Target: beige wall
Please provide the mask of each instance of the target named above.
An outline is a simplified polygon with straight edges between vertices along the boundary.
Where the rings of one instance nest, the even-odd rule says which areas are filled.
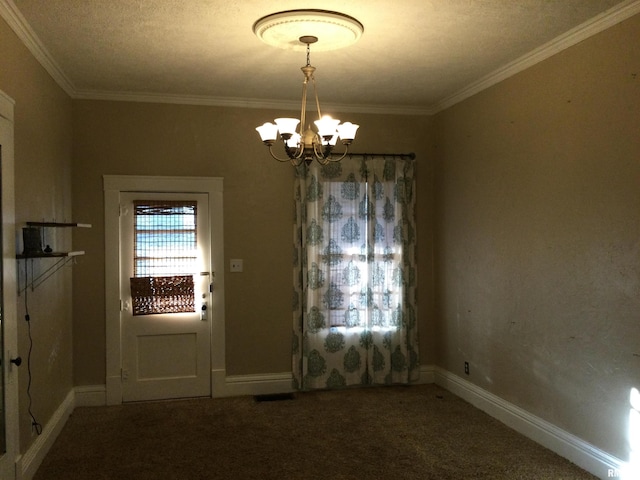
[[[289,372],[291,368],[292,209],[293,171],[289,164],[281,164],[272,159],[258,137],[255,126],[288,112],[214,107],[103,101],[74,101],[74,216],[82,221],[94,223],[93,230],[76,232],[74,241],[87,250],[88,255],[74,270],[74,363],[76,385],[105,384],[105,341],[103,211],[102,174],[211,176],[224,178],[224,219],[226,339],[226,366],[228,375]],[[414,151],[418,156],[418,215],[425,220],[419,224],[422,245],[419,253],[421,340],[423,363],[434,363],[432,308],[432,228],[427,224],[432,218],[432,163],[427,154],[431,119],[427,117],[389,116],[349,114],[349,119],[362,125],[353,151],[398,153]],[[229,258],[244,258],[244,273],[228,274]]]
[[[71,221],[72,102],[33,57],[13,33],[4,21],[0,19],[0,89],[15,100],[15,187],[16,220],[19,227],[25,222],[46,220]],[[27,354],[29,346],[25,313],[25,300],[28,307],[33,340],[31,393],[33,398],[32,410],[37,420],[44,425],[72,388],[72,373],[71,268],[63,268],[55,273],[33,291],[29,290],[18,298],[18,326],[20,354],[24,361],[20,369],[20,435],[22,453],[34,439],[31,429],[31,419],[28,415],[27,380]],[[46,241],[59,249],[71,247],[71,232],[65,229],[47,234]],[[54,259],[37,259],[27,262],[31,278],[31,269],[37,275],[51,266]],[[25,261],[19,260],[20,279],[23,289]],[[19,248],[21,251],[21,232],[19,228]]]
[[[437,140],[436,249],[438,365],[463,377],[463,361],[471,362],[469,381],[623,459],[628,459],[627,437],[630,388],[640,386],[640,216],[640,16],[636,16],[567,50],[443,112],[436,116]]]

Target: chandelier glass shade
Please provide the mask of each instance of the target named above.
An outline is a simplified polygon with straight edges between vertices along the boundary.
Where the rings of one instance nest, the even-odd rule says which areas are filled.
[[[310,163],[315,160],[322,164],[339,161],[347,155],[349,146],[354,140],[359,126],[350,122],[340,123],[340,120],[321,114],[314,76],[315,68],[310,63],[310,45],[318,41],[316,36],[303,36],[298,39],[302,44],[306,44],[307,62],[301,69],[304,76],[300,118],[276,118],[273,123],[268,122],[256,128],[263,142],[267,146],[272,157],[281,162],[290,162],[294,165],[299,165],[303,162]],[[310,83],[312,87],[317,111],[317,118],[314,122],[315,130],[307,122],[306,114],[307,98],[307,91]],[[281,158],[275,154],[273,148],[279,138],[282,141],[286,158]],[[339,139],[344,148],[343,154],[334,154],[333,150]]]

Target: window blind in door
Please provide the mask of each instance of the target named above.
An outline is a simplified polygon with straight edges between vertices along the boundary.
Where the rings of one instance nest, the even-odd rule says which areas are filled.
[[[197,201],[135,200],[134,204],[134,276],[131,280],[131,290],[134,315],[143,315],[161,313],[195,312],[195,305],[193,276],[197,268]]]

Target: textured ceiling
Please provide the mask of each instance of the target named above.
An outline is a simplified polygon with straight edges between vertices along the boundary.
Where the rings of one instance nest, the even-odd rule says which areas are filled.
[[[79,97],[106,97],[117,94],[199,97],[221,102],[232,100],[255,105],[258,101],[290,103],[299,99],[303,76],[299,69],[306,62],[305,53],[282,50],[263,44],[252,32],[253,23],[262,16],[282,10],[312,8],[339,11],[356,18],[364,25],[364,33],[357,43],[345,49],[329,52],[311,52],[311,63],[318,68],[315,75],[321,102],[364,109],[374,106],[405,110],[428,111],[473,84],[577,27],[637,3],[627,0],[383,0],[322,1],[206,0],[0,0],[7,5],[13,3],[35,34],[36,43],[41,45],[68,81],[72,95]]]

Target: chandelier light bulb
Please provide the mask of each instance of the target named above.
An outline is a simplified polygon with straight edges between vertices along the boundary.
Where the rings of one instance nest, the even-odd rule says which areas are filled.
[[[274,123],[267,122],[262,125],[256,128],[260,136],[262,141],[266,143],[268,142],[272,143],[276,141],[278,132],[278,127]]]
[[[332,147],[336,145],[339,136],[336,132],[329,140],[325,142],[325,146],[327,144],[331,146]]]
[[[280,135],[293,135],[296,131],[297,126],[300,121],[299,119],[289,118],[278,118],[274,120],[277,125]]]
[[[349,122],[345,122],[337,127],[338,134],[343,143],[348,142],[349,143],[355,139],[357,129],[359,128],[359,125]]]
[[[299,146],[301,138],[300,134],[296,133],[294,133],[289,139],[285,140],[285,143],[287,147],[291,149],[295,149]]]
[[[334,136],[337,132],[337,127],[341,120],[334,119],[328,115],[324,115],[321,119],[317,120],[314,122],[318,130],[318,135],[323,138],[330,137]]]

